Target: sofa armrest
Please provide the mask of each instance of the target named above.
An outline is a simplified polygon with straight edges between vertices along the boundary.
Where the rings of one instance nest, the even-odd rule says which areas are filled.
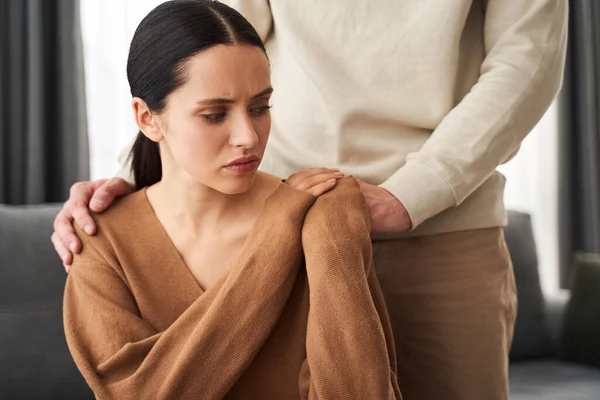
[[[562,332],[564,315],[565,313],[567,304],[570,297],[570,290],[559,290],[561,291],[545,294],[545,310],[549,333],[555,354],[558,354],[558,347],[561,337]]]

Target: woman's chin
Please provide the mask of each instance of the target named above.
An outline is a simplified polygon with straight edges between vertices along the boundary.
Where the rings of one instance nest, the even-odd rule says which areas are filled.
[[[248,191],[253,187],[256,177],[256,173],[247,175],[236,177],[232,179],[230,178],[225,181],[221,181],[215,188],[221,192],[225,194],[232,195],[237,195],[242,194]]]

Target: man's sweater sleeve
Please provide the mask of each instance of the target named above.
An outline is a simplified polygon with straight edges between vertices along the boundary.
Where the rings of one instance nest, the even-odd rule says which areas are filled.
[[[118,158],[119,165],[119,169],[117,172],[116,177],[121,178],[130,183],[134,185],[135,181],[132,169],[132,157],[131,159],[130,154],[134,141],[133,139],[130,144],[129,144],[120,151]]]
[[[429,218],[448,208],[459,205],[493,173],[496,167],[510,158],[525,137],[541,118],[555,97],[561,85],[567,41],[567,0],[487,0],[484,33],[485,56],[478,81],[462,100],[442,121],[421,149],[407,156],[405,165],[381,185],[401,201],[410,215],[413,229]]]

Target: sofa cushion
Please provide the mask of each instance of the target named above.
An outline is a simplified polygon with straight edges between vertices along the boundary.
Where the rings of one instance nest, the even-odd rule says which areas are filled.
[[[600,400],[600,369],[565,362],[546,360],[536,360],[534,361],[527,361],[511,364],[509,371],[510,387],[510,400]]]
[[[562,358],[580,363],[600,367],[600,255],[579,253],[575,256],[574,275],[574,280],[569,301],[565,312],[562,336],[560,342],[560,354]]]
[[[59,205],[25,206],[12,206],[0,205],[0,283],[2,287],[0,294],[0,303],[1,307],[22,306],[28,304],[45,304],[49,302],[62,301],[62,294],[66,276],[59,258],[53,249],[50,239],[53,220],[59,209]]]
[[[504,228],[506,242],[510,253],[514,269],[518,300],[518,309],[513,341],[510,353],[511,360],[536,358],[553,355],[553,348],[548,329],[545,313],[545,305],[538,272],[538,262],[530,215],[515,211],[508,211],[508,225]]]
[[[0,398],[38,399],[43,398],[77,399],[94,398],[73,362],[66,344],[62,320],[62,299],[66,275],[50,241],[53,219],[59,209],[59,205],[50,205],[21,207],[0,205]]]

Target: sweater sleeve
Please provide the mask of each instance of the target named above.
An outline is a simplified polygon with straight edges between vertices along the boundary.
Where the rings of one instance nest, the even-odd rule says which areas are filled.
[[[491,175],[499,164],[506,162],[549,107],[560,87],[565,58],[567,31],[567,0],[486,0],[484,35],[485,57],[481,66],[479,80],[457,106],[445,117],[420,150],[407,156],[405,165],[381,185],[401,201],[411,217],[413,229],[429,218],[450,207],[459,205]]]
[[[302,258],[300,228],[306,211],[314,201],[313,196],[283,188],[269,198],[262,214],[249,236],[238,262],[218,291],[210,289],[196,300],[168,329],[158,332],[140,314],[123,270],[106,260],[94,247],[95,237],[88,238],[83,251],[73,266],[66,285],[64,299],[64,324],[68,346],[79,369],[98,398],[105,399],[212,399],[223,398],[250,363],[275,325],[293,287]]]
[[[372,259],[372,249],[365,203],[357,182],[351,178],[346,178],[332,191],[319,197],[307,214],[303,228],[302,241],[304,248],[310,300],[306,345],[307,356],[299,378],[300,391],[303,399],[401,399],[396,376],[396,355],[389,320],[375,274]]]

